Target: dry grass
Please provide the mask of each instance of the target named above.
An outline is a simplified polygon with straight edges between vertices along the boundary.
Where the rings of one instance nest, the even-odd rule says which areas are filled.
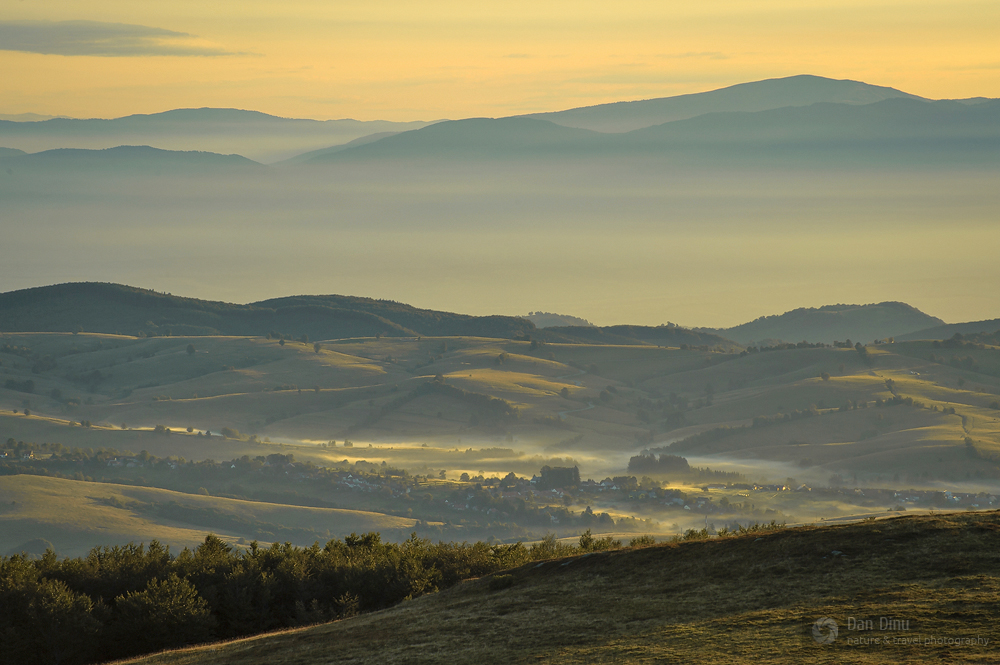
[[[637,451],[652,431],[654,446],[712,427],[749,423],[752,418],[820,406],[835,408],[850,400],[871,401],[891,397],[884,380],[892,378],[900,393],[941,409],[956,408],[959,417],[905,407],[862,411],[782,424],[711,443],[687,454],[699,456],[715,453],[796,464],[807,458],[829,473],[858,473],[862,478],[896,473],[933,476],[955,482],[984,473],[983,459],[965,455],[964,436],[974,439],[976,449],[1000,459],[1000,412],[988,407],[1000,394],[1000,379],[929,362],[930,344],[914,343],[870,347],[875,366],[866,366],[854,349],[804,349],[733,356],[655,347],[551,344],[532,350],[527,342],[478,338],[392,338],[325,341],[319,354],[309,344],[240,337],[177,337],[146,339],[84,334],[3,334],[3,341],[55,356],[59,368],[34,375],[29,359],[4,354],[3,377],[36,382],[34,396],[0,387],[0,432],[16,439],[59,442],[69,447],[110,447],[197,459],[266,454],[266,447],[238,443],[226,451],[202,449],[200,441],[151,439],[147,434],[67,427],[66,418],[119,425],[219,430],[224,426],[278,440],[426,441],[431,447],[506,446],[528,451],[551,450],[580,459]],[[445,396],[426,395],[396,408],[390,404],[439,372],[462,389],[505,399],[518,407],[522,418],[497,432],[475,427],[469,405]],[[708,384],[714,388],[713,403],[686,411],[687,428],[667,431],[661,422],[666,415],[651,404],[676,392],[694,405],[704,400]],[[462,461],[382,455],[388,463],[408,468],[455,467]],[[32,411],[55,419],[12,417],[11,409],[23,409],[23,399],[31,399]],[[71,409],[48,396],[53,388],[85,402]],[[97,370],[104,376],[90,392],[79,378]],[[994,351],[981,351],[980,365],[993,371]],[[619,472],[598,464],[581,469],[584,474]],[[309,446],[295,449],[297,459],[318,458]],[[607,403],[597,396],[608,385],[619,390]],[[194,355],[185,353],[189,342],[197,347]],[[291,384],[303,390],[273,390]]]
[[[0,554],[36,538],[44,538],[52,542],[59,554],[73,556],[85,554],[91,547],[157,540],[176,549],[198,545],[210,531],[232,541],[242,536],[253,537],[229,528],[206,524],[192,525],[161,518],[143,512],[110,505],[107,500],[113,497],[124,507],[134,502],[165,504],[171,502],[193,509],[210,509],[223,518],[230,517],[293,528],[312,528],[339,537],[355,532],[406,529],[413,527],[416,520],[367,511],[303,507],[188,494],[160,489],[87,482],[38,476],[0,476]]]
[[[528,565],[512,571],[514,586],[494,592],[486,579],[469,581],[448,591],[410,601],[388,610],[340,622],[129,661],[146,664],[232,665],[250,661],[287,665],[303,663],[421,663],[764,662],[787,663],[818,662],[1000,662],[994,619],[1000,609],[1000,516],[996,512],[899,518],[850,526],[797,528],[756,536],[656,546]],[[841,624],[840,637],[832,645],[820,646],[811,637],[812,622],[827,615]],[[926,643],[927,638],[988,638],[989,645],[947,646]],[[909,631],[878,631],[880,616],[909,621]],[[848,618],[873,619],[876,630],[864,634],[848,630]],[[891,641],[877,646],[849,643],[857,636]],[[918,640],[916,644],[892,644],[892,639]]]

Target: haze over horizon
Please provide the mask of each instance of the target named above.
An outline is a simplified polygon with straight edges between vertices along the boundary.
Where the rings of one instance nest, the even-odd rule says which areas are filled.
[[[892,0],[805,6],[785,0],[720,0],[686,8],[638,0],[620,5],[554,2],[475,6],[443,0],[421,3],[236,3],[146,5],[110,0],[86,6],[58,0],[42,4],[16,3],[0,19],[0,114],[114,118],[185,108],[241,108],[288,118],[406,121],[532,115],[539,124],[444,123],[440,132],[389,122],[374,125],[257,119],[182,121],[175,115],[138,121],[57,121],[48,136],[48,123],[0,122],[0,146],[34,153],[56,148],[100,149],[126,145],[243,155],[269,165],[298,156],[301,162],[254,171],[251,165],[219,162],[197,177],[162,171],[161,161],[187,158],[149,154],[134,163],[116,152],[117,166],[81,166],[90,156],[7,157],[0,192],[5,233],[0,282],[4,291],[69,281],[110,281],[202,298],[244,302],[294,294],[336,293],[397,300],[421,307],[474,314],[557,311],[605,324],[628,323],[726,327],[801,307],[900,300],[950,322],[995,318],[999,302],[988,286],[999,282],[994,105],[906,101],[1000,97],[1000,69],[990,60],[1000,7],[989,3]],[[634,133],[609,144],[587,130]],[[570,111],[631,100],[655,101]]]
[[[612,6],[594,2],[517,2],[494,6],[473,6],[448,0],[419,3],[323,3],[301,0],[277,6],[259,1],[147,5],[111,0],[86,5],[60,0],[44,3],[12,3],[0,21],[0,65],[8,74],[0,84],[0,113],[111,117],[197,107],[248,108],[286,117],[377,119],[403,121],[545,112],[603,103],[699,92],[738,83],[806,72],[891,86],[931,99],[1000,95],[1000,69],[987,56],[993,49],[1000,11],[995,3],[889,0],[874,4],[856,1],[806,6],[786,0],[759,2],[721,0],[684,7],[640,0]]]
[[[394,134],[334,124],[333,131],[362,133],[357,143],[310,152],[269,167],[235,156],[138,148],[50,150],[57,147],[108,148],[130,142],[171,150],[266,151],[287,156],[352,138],[327,133],[326,123],[287,121],[235,114],[207,121],[197,114],[141,121],[66,121],[34,123],[0,123],[0,145],[44,153],[1,152],[0,194],[8,224],[0,275],[7,290],[72,281],[116,282],[194,297],[242,303],[295,294],[339,294],[389,299],[431,309],[480,315],[551,311],[587,318],[594,323],[728,327],[793,309],[839,303],[902,301],[949,322],[996,319],[998,299],[989,285],[999,282],[996,188],[999,102],[934,102],[862,83],[801,76],[753,83],[690,97],[525,118],[445,122]],[[593,126],[617,128],[611,135],[582,128]]]

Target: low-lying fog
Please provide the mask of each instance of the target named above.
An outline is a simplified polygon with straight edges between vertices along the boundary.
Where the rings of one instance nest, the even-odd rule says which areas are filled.
[[[474,314],[515,314],[538,309],[569,313],[602,324],[624,323],[729,326],[797,306],[902,300],[948,321],[981,319],[995,314],[997,301],[1000,195],[993,172],[851,170],[799,173],[789,170],[689,170],[677,165],[648,169],[611,163],[570,166],[565,161],[548,164],[469,165],[441,170],[386,163],[213,175],[94,173],[85,176],[0,172],[0,212],[5,236],[0,248],[0,278],[5,290],[69,281],[112,281],[190,296],[241,302],[302,293],[335,293],[393,299],[423,307]]]

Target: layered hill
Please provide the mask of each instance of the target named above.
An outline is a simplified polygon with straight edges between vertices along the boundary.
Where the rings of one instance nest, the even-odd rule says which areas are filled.
[[[877,86],[850,80],[838,80],[808,75],[801,75],[740,84],[712,91],[664,98],[605,104],[546,113],[530,114],[526,117],[542,119],[564,126],[603,132],[625,132],[715,112],[753,112],[786,107],[807,106],[818,103],[829,103],[863,105],[896,98],[919,99],[915,96],[889,87]]]
[[[810,162],[831,166],[846,163],[890,163],[902,165],[907,160],[918,160],[925,166],[966,162],[970,165],[996,164],[996,148],[1000,143],[1000,100],[971,105],[957,102],[900,98],[862,105],[824,103],[751,112],[714,112],[619,134],[603,134],[594,131],[560,126],[550,121],[530,117],[449,121],[335,152],[317,155],[303,164],[365,160],[477,160],[613,158],[656,158],[671,161],[714,161],[720,159],[770,163],[775,161]]]
[[[98,150],[67,148],[52,149],[35,153],[24,153],[20,151],[0,152],[0,160],[9,174],[16,172],[20,175],[74,175],[94,178],[147,176],[168,174],[179,175],[225,175],[246,176],[260,173],[265,169],[261,164],[236,154],[225,155],[201,151],[179,151],[165,150],[144,146],[121,146]]]
[[[237,153],[252,159],[269,162],[285,159],[303,152],[345,143],[361,137],[382,132],[403,131],[425,126],[426,122],[358,121],[349,119],[324,121],[284,118],[253,111],[213,108],[179,109],[153,114],[139,114],[113,119],[79,119],[61,118],[24,122],[0,120],[0,145],[35,152],[60,148],[100,149],[137,144],[178,151],[204,150],[226,154]]]
[[[849,339],[866,343],[879,339],[898,337],[945,323],[941,319],[928,315],[905,303],[897,302],[885,302],[876,304],[858,305],[829,305],[817,308],[799,308],[780,315],[766,316],[741,325],[725,329],[714,329],[710,331],[744,344],[764,340],[778,340],[795,343],[800,341],[830,343]]]
[[[503,316],[473,316],[421,309],[393,301],[335,295],[282,297],[243,305],[187,298],[116,284],[94,283],[69,283],[0,294],[0,331],[89,332],[154,335],[266,335],[272,332],[297,339],[304,335],[313,340],[356,337],[393,336],[465,336],[531,339],[533,335],[538,341],[622,344],[685,345],[734,347],[731,341],[715,334],[673,327],[615,326],[600,328],[591,326],[549,327],[542,333],[526,318]]]
[[[963,335],[974,335],[978,333],[994,333],[1000,330],[1000,318],[982,321],[948,324],[933,326],[898,336],[903,340],[941,340],[950,338],[957,333]]]
[[[996,568],[1000,529],[996,512],[900,518],[850,526],[808,527],[734,537],[589,554],[529,564],[505,573],[475,580],[374,613],[332,623],[145,657],[128,662],[153,664],[228,665],[259,659],[275,663],[404,663],[475,662],[488,663],[699,662],[706,663],[852,661],[873,663],[936,662],[957,657],[965,661],[990,662],[994,655],[992,617],[1000,589]]]
[[[313,339],[323,339],[383,335],[476,335],[500,337],[529,334],[535,328],[529,321],[515,317],[478,317],[425,310],[394,302],[344,296],[307,296],[283,298],[242,305],[186,298],[115,284],[91,283],[72,283],[0,294],[0,331],[86,331],[123,334],[228,335],[268,335],[271,331],[297,338],[304,334]]]

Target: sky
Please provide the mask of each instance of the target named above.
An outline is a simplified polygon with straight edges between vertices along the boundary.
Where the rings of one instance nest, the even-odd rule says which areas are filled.
[[[290,117],[413,120],[508,115],[704,91],[742,82],[805,73],[890,86],[930,98],[1000,97],[1000,3],[994,1],[938,0],[707,0],[697,3],[671,1],[515,0],[477,3],[453,0],[239,0],[143,2],[132,0],[3,0],[0,21],[0,113],[109,117],[202,106],[244,108]]]

